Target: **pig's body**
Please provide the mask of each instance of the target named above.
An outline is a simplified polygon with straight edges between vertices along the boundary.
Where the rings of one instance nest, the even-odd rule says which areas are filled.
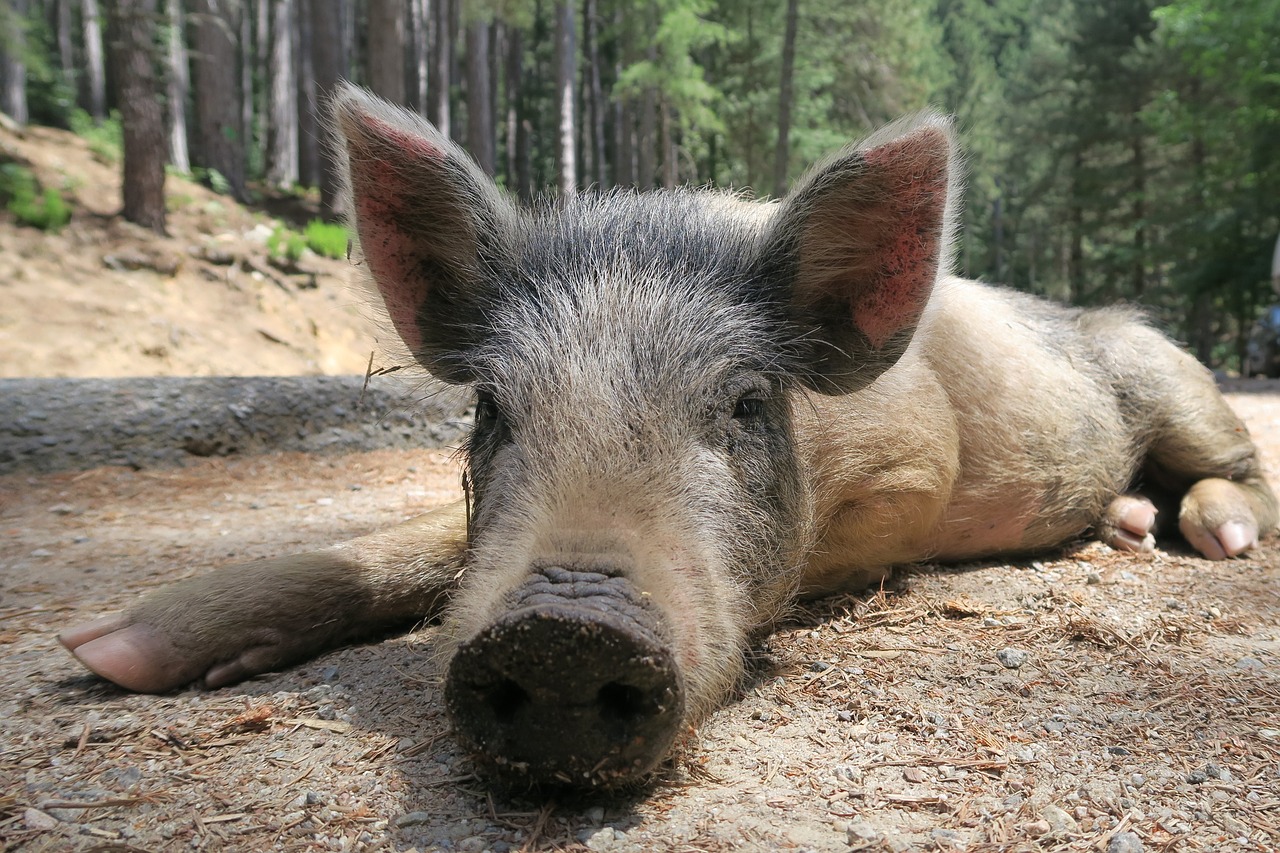
[[[638,778],[659,762],[678,733],[725,699],[739,675],[744,648],[794,597],[867,586],[896,564],[1036,551],[1093,531],[1116,547],[1151,548],[1156,503],[1166,503],[1190,542],[1211,558],[1240,554],[1276,525],[1276,504],[1246,433],[1198,364],[1123,311],[1082,312],[944,275],[953,157],[946,124],[928,117],[842,153],[777,205],[746,205],[730,196],[682,192],[596,197],[535,213],[517,211],[433,128],[349,89],[336,105],[350,160],[356,227],[381,299],[407,348],[435,375],[478,388],[477,422],[468,450],[471,514],[460,504],[332,549],[222,570],[157,592],[127,614],[68,631],[62,640],[93,670],[133,690],[164,690],[200,677],[217,686],[297,660],[326,647],[446,610],[447,700],[459,735],[479,763],[508,781],[614,785]]]

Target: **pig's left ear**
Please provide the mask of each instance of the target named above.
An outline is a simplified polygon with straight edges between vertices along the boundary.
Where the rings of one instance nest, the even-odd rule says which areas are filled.
[[[950,238],[952,185],[957,168],[950,121],[932,113],[902,121],[813,169],[785,199],[775,219],[770,257],[784,265],[783,275],[791,279],[790,311],[807,352],[807,384],[823,393],[845,393],[866,386],[900,358],[910,342],[943,264]]]

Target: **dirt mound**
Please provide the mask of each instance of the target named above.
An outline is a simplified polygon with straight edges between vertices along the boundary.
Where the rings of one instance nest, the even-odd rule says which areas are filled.
[[[166,182],[169,237],[159,237],[119,218],[121,165],[101,158],[84,139],[57,129],[31,127],[19,135],[0,129],[0,162],[17,162],[31,169],[44,187],[58,188],[74,209],[71,224],[56,234],[18,225],[9,213],[0,212],[0,321],[0,377],[58,377],[176,375],[286,375],[363,373],[375,344],[367,307],[356,285],[360,272],[349,263],[306,253],[294,271],[272,266],[267,241],[278,222],[264,213],[250,211],[196,183],[171,175]]]

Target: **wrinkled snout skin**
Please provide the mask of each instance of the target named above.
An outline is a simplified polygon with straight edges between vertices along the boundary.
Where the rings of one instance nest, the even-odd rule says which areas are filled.
[[[643,782],[690,730],[733,693],[748,645],[796,598],[869,586],[898,564],[1026,554],[1090,533],[1116,548],[1144,551],[1174,526],[1204,557],[1221,560],[1245,552],[1277,526],[1276,504],[1246,430],[1226,405],[1206,370],[1127,310],[1082,311],[949,276],[947,262],[958,189],[951,124],[928,113],[905,120],[817,165],[784,200],[757,204],[716,192],[607,193],[520,210],[450,141],[418,117],[344,86],[332,105],[349,176],[352,222],[371,285],[405,351],[438,379],[474,388],[477,414],[466,452],[469,500],[331,549],[226,569],[161,590],[124,615],[67,630],[61,640],[87,667],[133,690],[160,691],[199,677],[216,686],[295,661],[326,647],[444,611],[445,700],[459,740],[490,779],[510,787],[619,788]]]

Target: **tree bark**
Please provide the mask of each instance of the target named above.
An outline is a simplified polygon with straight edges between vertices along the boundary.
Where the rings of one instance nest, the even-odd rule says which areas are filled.
[[[565,197],[577,195],[576,135],[576,124],[574,88],[576,75],[574,17],[573,3],[562,1],[555,8],[556,22],[555,30],[556,58],[556,100],[559,122],[557,168],[557,180],[559,192]]]
[[[411,33],[410,70],[410,77],[412,84],[407,90],[411,96],[411,105],[420,115],[428,115],[429,50],[430,42],[431,0],[410,0],[410,29]]]
[[[310,0],[310,21],[312,56],[316,95],[320,104],[327,104],[339,79],[344,76],[346,70],[342,38],[342,17],[334,12],[332,4],[329,0]],[[339,219],[344,211],[344,201],[341,195],[341,177],[337,160],[329,144],[319,146],[319,183],[323,213],[327,219]]]
[[[477,20],[468,25],[466,34],[467,116],[467,144],[470,152],[482,169],[492,176],[496,171],[496,156],[492,117],[490,74],[490,28],[487,21]]]
[[[294,12],[295,31],[294,36],[295,78],[297,83],[298,157],[299,183],[305,186],[318,186],[320,181],[319,174],[319,131],[317,120],[319,106],[312,57],[311,16],[310,4],[315,0],[298,0]]]
[[[59,64],[63,81],[74,92],[75,82],[77,77],[74,44],[72,32],[73,24],[73,17],[72,0],[56,0],[56,33],[59,57]]]
[[[200,164],[218,172],[226,182],[232,195],[239,200],[247,201],[244,160],[245,142],[241,126],[239,66],[235,42],[238,29],[227,0],[196,0],[194,73],[195,99],[200,138]]]
[[[185,35],[185,20],[181,0],[166,0],[166,15],[169,23],[168,56],[167,102],[169,133],[169,162],[180,173],[189,173],[191,169],[189,155],[186,110],[189,91],[189,74]]]
[[[294,77],[293,38],[294,0],[271,0],[270,66],[269,70],[270,90],[268,113],[269,117],[268,151],[266,177],[269,184],[281,190],[298,183],[298,106],[296,81]]]
[[[368,13],[368,60],[370,88],[377,94],[396,104],[405,104],[405,0],[369,0]]]
[[[123,141],[123,215],[125,219],[164,235],[166,212],[164,194],[166,147],[163,113],[158,98],[158,85],[154,69],[156,42],[155,26],[157,10],[155,0],[110,0],[112,44],[112,67],[120,106]]]
[[[451,137],[451,117],[450,100],[452,43],[449,37],[452,0],[436,0],[433,7],[433,20],[430,43],[434,59],[434,72],[428,84],[431,92],[428,116],[444,136]]]
[[[785,196],[788,186],[790,155],[789,137],[791,122],[795,52],[798,17],[798,0],[787,0],[785,31],[781,61],[778,109],[778,133],[774,167],[774,195],[778,198]]]
[[[26,47],[26,24],[27,0],[9,0],[8,6],[0,16],[0,26],[4,31],[0,38],[0,109],[21,125],[25,125],[29,120],[26,92],[26,66],[23,58]]]
[[[83,37],[85,54],[85,82],[87,109],[92,117],[99,121],[106,117],[106,75],[100,13],[97,0],[81,0]]]
[[[600,35],[598,0],[586,0],[585,11],[584,43],[589,80],[588,91],[588,110],[591,133],[592,173],[597,187],[604,188],[609,186],[606,152],[606,109],[601,76]]]

